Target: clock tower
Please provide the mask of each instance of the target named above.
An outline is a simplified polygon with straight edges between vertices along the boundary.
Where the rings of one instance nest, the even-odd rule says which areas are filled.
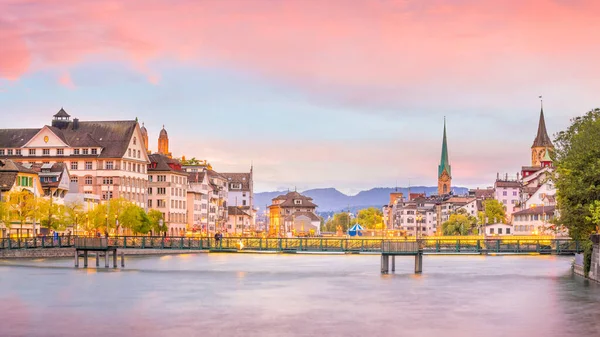
[[[553,150],[554,147],[547,133],[542,104],[538,126],[537,134],[531,147],[531,165],[535,167],[541,167],[547,152]]]
[[[451,167],[449,163],[446,134],[446,123],[444,117],[444,124],[443,139],[442,148],[441,159],[440,163],[438,167],[438,195],[448,195],[451,191],[451,178],[452,180],[451,171]]]

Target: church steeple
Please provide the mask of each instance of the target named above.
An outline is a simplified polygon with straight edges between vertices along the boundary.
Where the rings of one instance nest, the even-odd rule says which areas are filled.
[[[171,153],[169,151],[169,140],[167,132],[165,129],[164,124],[163,127],[160,132],[159,134],[158,143],[158,153],[165,155],[170,158],[171,157]]]
[[[444,121],[443,140],[442,145],[441,158],[440,163],[438,167],[438,195],[442,195],[449,194],[451,190],[451,165],[449,164],[449,160],[447,144],[446,127],[446,121],[444,116]]]
[[[541,107],[537,133],[536,137],[531,147],[532,155],[532,166],[541,166],[547,150],[555,149],[548,135],[545,123],[543,108],[543,101],[541,101]]]

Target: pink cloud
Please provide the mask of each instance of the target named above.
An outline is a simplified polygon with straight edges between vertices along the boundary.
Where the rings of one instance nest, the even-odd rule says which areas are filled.
[[[67,71],[60,76],[58,80],[59,84],[71,89],[75,88],[75,86],[73,82],[69,73]]]
[[[343,99],[371,101],[371,95],[355,97],[366,88],[390,89],[383,99],[393,99],[392,92],[413,95],[413,88],[431,85],[431,90],[450,90],[463,88],[476,80],[483,86],[498,87],[512,82],[526,85],[533,78],[550,78],[575,74],[600,76],[596,61],[600,55],[600,47],[595,42],[600,36],[600,22],[594,19],[600,8],[600,3],[593,1],[572,2],[548,0],[516,1],[354,1],[350,6],[347,1],[288,1],[275,3],[266,0],[192,1],[174,2],[163,0],[116,2],[87,2],[62,0],[17,2],[0,4],[1,37],[7,51],[0,56],[0,77],[17,79],[28,71],[51,67],[77,64],[90,56],[128,62],[155,83],[159,75],[144,69],[156,59],[184,60],[202,65],[245,69],[270,78],[288,81],[318,94],[329,89],[341,88]]]

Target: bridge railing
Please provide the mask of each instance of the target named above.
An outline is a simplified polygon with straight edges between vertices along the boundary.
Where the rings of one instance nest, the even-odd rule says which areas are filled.
[[[77,237],[76,236],[74,245],[76,249],[106,249],[109,247],[107,238],[89,237]]]
[[[582,248],[579,242],[568,239],[511,238],[507,237],[490,239],[458,238],[444,238],[430,237],[417,240],[413,238],[399,239],[341,238],[268,238],[246,237],[227,237],[217,241],[213,238],[205,237],[122,236],[108,238],[105,245],[109,247],[145,249],[178,249],[227,251],[236,250],[279,251],[334,252],[373,252],[377,253],[404,249],[400,245],[416,245],[425,253],[543,253],[570,254],[581,252]],[[96,240],[101,238],[89,237],[62,236],[56,237],[47,236],[32,238],[8,238],[0,239],[0,249],[52,248],[69,247],[75,247],[81,244],[81,240]]]
[[[421,246],[422,242],[414,241],[382,241],[382,247],[381,252],[384,254],[390,253],[391,254],[416,254],[421,250]]]

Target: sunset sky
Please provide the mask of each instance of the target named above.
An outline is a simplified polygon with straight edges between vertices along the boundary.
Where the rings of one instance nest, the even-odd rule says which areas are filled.
[[[497,172],[513,174],[530,162],[530,149],[536,132],[540,106],[538,96],[543,95],[548,130],[551,135],[566,127],[570,119],[600,105],[600,2],[589,0],[492,0],[373,0],[369,1],[275,0],[150,0],[130,1],[0,0],[0,105],[3,127],[42,127],[62,107],[73,116],[85,120],[140,119],[149,130],[151,149],[156,150],[159,129],[165,123],[173,155],[208,159],[217,171],[243,171],[254,162],[256,192],[292,188],[334,187],[348,193],[379,186],[436,185],[444,115],[447,120],[448,143],[454,186],[492,186]]]

